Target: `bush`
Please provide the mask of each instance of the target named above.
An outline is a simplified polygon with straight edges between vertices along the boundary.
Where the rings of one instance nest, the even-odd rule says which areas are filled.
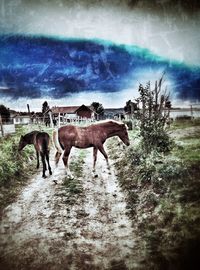
[[[35,156],[35,151],[33,147],[27,147],[20,153],[18,153],[18,144],[20,135],[22,130],[19,130],[21,131],[13,136],[9,136],[5,138],[2,138],[0,142],[1,147],[0,152],[1,159],[0,160],[0,187],[2,186],[6,186],[6,187],[17,179],[20,179],[20,175],[21,176],[25,175],[27,163],[29,162],[32,156],[32,160]]]
[[[177,116],[176,119],[177,121],[181,121],[192,120],[192,117],[187,115],[183,115],[181,116]]]
[[[130,121],[123,121],[123,123],[127,125],[128,129],[129,130],[133,130],[133,125],[132,121],[128,120]]]
[[[169,107],[165,107],[170,105],[169,97],[166,93],[162,93],[162,82],[163,76],[159,81],[159,83],[155,82],[155,88],[151,91],[150,82],[144,87],[141,83],[138,90],[140,95],[137,101],[139,105],[140,110],[137,111],[137,117],[139,120],[140,134],[142,138],[142,147],[146,154],[149,154],[150,152],[155,150],[159,152],[168,152],[171,147],[171,142],[166,130],[165,129],[165,124],[169,117]]]

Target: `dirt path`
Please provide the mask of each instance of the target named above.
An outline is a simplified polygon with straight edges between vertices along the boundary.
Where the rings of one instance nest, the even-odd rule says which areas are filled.
[[[0,269],[18,269],[22,270],[29,269],[57,270],[90,269],[132,269],[133,264],[131,255],[134,249],[134,233],[129,220],[126,214],[126,205],[124,197],[119,188],[113,168],[110,172],[106,170],[105,161],[101,155],[98,155],[97,168],[98,178],[93,178],[91,173],[92,163],[92,152],[89,150],[84,150],[86,153],[85,162],[80,180],[83,187],[83,191],[80,195],[76,197],[76,201],[72,204],[66,199],[65,192],[62,183],[64,176],[64,171],[62,161],[55,170],[53,176],[46,179],[41,178],[41,171],[32,179],[28,185],[22,192],[16,201],[5,209],[0,228],[0,255],[1,259],[0,264]],[[71,156],[78,156],[80,150],[74,150]],[[59,178],[57,186],[52,181]]]

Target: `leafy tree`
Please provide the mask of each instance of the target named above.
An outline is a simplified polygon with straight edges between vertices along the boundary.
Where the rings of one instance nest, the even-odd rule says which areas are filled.
[[[136,110],[137,112],[138,108],[137,103],[135,103],[130,100],[129,99],[126,103],[126,106],[124,108],[125,113],[131,114],[135,113]]]
[[[10,118],[10,113],[9,109],[4,106],[5,105],[0,105],[0,114],[2,118],[2,122],[9,122]]]
[[[146,153],[150,153],[154,149],[160,152],[166,152],[170,150],[171,142],[168,134],[165,128],[166,121],[168,120],[170,111],[171,103],[169,100],[169,95],[166,88],[164,92],[162,89],[163,75],[160,80],[155,82],[155,86],[153,90],[151,90],[150,82],[148,82],[145,88],[141,83],[139,86],[139,91],[138,89],[140,95],[137,101],[139,105],[140,110],[138,110],[137,115],[139,119],[140,130],[140,134],[142,138],[142,144],[143,148]]]
[[[42,105],[43,120],[46,125],[46,126],[50,126],[50,118],[48,113],[45,113],[49,110],[49,106],[46,100]]]
[[[102,104],[98,102],[93,102],[91,105],[91,106],[94,111],[94,113],[95,111],[97,115],[102,116],[104,115],[104,109]]]
[[[42,105],[42,111],[43,115],[49,108],[49,106],[46,100]]]

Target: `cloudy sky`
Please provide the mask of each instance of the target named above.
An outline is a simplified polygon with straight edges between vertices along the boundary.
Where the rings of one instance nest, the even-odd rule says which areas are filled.
[[[126,101],[137,96],[137,89],[140,82],[144,83],[158,79],[164,70],[166,73],[165,83],[170,91],[174,102],[184,104],[199,102],[200,98],[200,13],[200,6],[199,1],[145,0],[126,0],[122,1],[116,0],[83,1],[61,0],[1,0],[0,7],[0,102],[11,108],[26,110],[26,103],[30,104],[32,110],[40,110],[43,101],[47,100],[50,105],[74,105],[89,104],[93,101],[99,101],[106,107],[123,107]]]

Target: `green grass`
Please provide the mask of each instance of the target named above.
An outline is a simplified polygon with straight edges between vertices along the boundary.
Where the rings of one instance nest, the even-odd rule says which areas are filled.
[[[189,165],[198,164],[198,162],[200,166],[200,139],[199,135],[196,136],[194,135],[190,137],[186,137],[181,139],[177,142],[176,141],[176,145],[174,148],[172,152],[172,154],[182,160],[185,164]]]
[[[35,171],[36,164],[35,159],[35,149],[31,146],[27,146],[20,154],[18,151],[18,145],[21,135],[27,133],[27,127],[18,127],[15,134],[4,137],[0,139],[0,157],[1,155],[0,164],[0,206],[1,204],[0,210],[10,202],[12,201],[15,196],[18,192],[20,188]]]
[[[175,120],[172,124],[170,128],[170,130],[181,129],[187,128],[190,127],[200,126],[200,118],[197,118],[193,120]]]
[[[66,176],[63,182],[63,186],[64,192],[61,194],[67,198],[65,199],[68,204],[73,204],[76,202],[77,198],[77,197],[81,195],[83,191],[82,181],[83,181],[82,177],[83,173],[83,167],[85,162],[84,161],[86,154],[84,150],[80,150],[79,153],[79,155],[74,157],[72,156],[69,167],[73,175],[73,178],[67,177]]]
[[[170,269],[170,265],[173,265],[174,269],[183,269],[187,260],[192,270],[192,263],[191,258],[197,259],[196,251],[200,244],[200,210],[199,206],[200,202],[200,149],[199,130],[195,131],[191,134],[187,136],[184,132],[182,137],[174,142],[174,147],[172,151],[166,155],[153,152],[144,158],[140,145],[140,141],[136,131],[130,131],[129,135],[131,143],[130,147],[126,148],[120,147],[115,139],[109,141],[109,153],[113,160],[116,168],[120,185],[127,195],[127,205],[129,213],[133,220],[133,225],[139,238],[136,248],[146,255],[143,257],[144,267],[140,269]],[[200,121],[186,121],[179,123],[175,123],[174,130],[178,128],[183,129],[190,127],[200,126]],[[136,261],[142,259],[140,258],[135,258]]]

